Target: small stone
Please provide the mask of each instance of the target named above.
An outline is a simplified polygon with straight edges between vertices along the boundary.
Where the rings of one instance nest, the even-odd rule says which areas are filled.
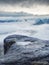
[[[32,65],[49,65],[49,63],[45,61],[43,62],[39,61],[36,61],[32,62]]]

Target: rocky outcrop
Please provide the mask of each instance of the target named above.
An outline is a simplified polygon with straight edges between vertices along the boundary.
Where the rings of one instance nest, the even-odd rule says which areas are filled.
[[[33,37],[23,36],[23,35],[12,35],[5,38],[4,40],[4,45],[8,46],[6,48],[4,47],[5,50],[6,50],[6,54],[4,55],[4,60],[3,62],[5,65],[10,65],[11,64],[12,65],[13,64],[13,65],[32,65],[33,62],[36,61],[37,62],[37,65],[39,64],[40,65],[38,62],[38,61],[41,61],[42,60],[42,61],[46,61],[48,63],[49,62],[49,41],[48,40],[40,40],[40,39],[32,38]],[[10,47],[7,45],[6,44],[10,44]],[[11,45],[10,43],[12,43]],[[9,43],[9,42],[11,42]],[[25,44],[23,45],[23,44]],[[6,49],[7,48],[7,50]],[[44,63],[43,64],[44,65]],[[35,65],[35,64],[34,64]],[[48,65],[48,64],[47,65]]]
[[[20,42],[24,42],[29,41],[33,42],[38,39],[34,39],[34,38],[21,35],[12,35],[7,37],[4,39],[4,54],[6,54],[6,53],[11,46],[13,44],[19,41]]]

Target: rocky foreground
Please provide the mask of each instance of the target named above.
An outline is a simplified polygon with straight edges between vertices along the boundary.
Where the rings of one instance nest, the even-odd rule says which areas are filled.
[[[3,64],[8,65],[49,65],[49,40],[42,40],[35,38],[30,37],[21,35],[13,35],[6,37],[4,40],[4,57],[1,58],[5,60],[2,60],[1,63],[1,64],[5,65]]]

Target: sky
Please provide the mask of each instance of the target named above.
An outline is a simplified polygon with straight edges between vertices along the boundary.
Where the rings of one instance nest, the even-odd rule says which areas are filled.
[[[3,12],[1,11],[10,12],[24,12],[31,13],[35,15],[37,14],[38,15],[45,15],[49,14],[49,0],[0,0],[0,11]]]

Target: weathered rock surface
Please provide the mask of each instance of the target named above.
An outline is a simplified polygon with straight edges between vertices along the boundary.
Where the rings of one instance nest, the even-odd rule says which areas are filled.
[[[34,42],[36,40],[38,40],[30,37],[29,37],[21,35],[11,35],[13,36],[8,36],[8,37],[4,39],[4,54],[6,54],[6,53],[11,46],[13,44],[17,42],[25,42],[29,41]]]
[[[8,50],[11,46],[13,44],[17,42],[13,39],[11,40],[8,39],[5,39],[4,42],[4,54],[6,54]]]
[[[49,62],[49,41],[47,40],[42,41],[44,40],[42,40],[30,37],[21,35],[10,35],[12,36],[8,36],[8,37],[4,39],[4,43],[6,46],[6,44],[10,44],[10,48],[6,48],[8,49],[7,51],[4,46],[4,49],[6,50],[6,54],[4,56],[4,61],[2,63],[6,65],[32,65],[32,62],[37,61],[42,61],[40,60],[44,61]],[[9,42],[13,41],[12,42],[14,41],[14,43],[12,43],[12,46]],[[8,47],[9,46],[7,46],[7,47]],[[38,64],[37,63],[37,65],[38,65]],[[48,64],[47,63],[47,65],[48,65]]]

